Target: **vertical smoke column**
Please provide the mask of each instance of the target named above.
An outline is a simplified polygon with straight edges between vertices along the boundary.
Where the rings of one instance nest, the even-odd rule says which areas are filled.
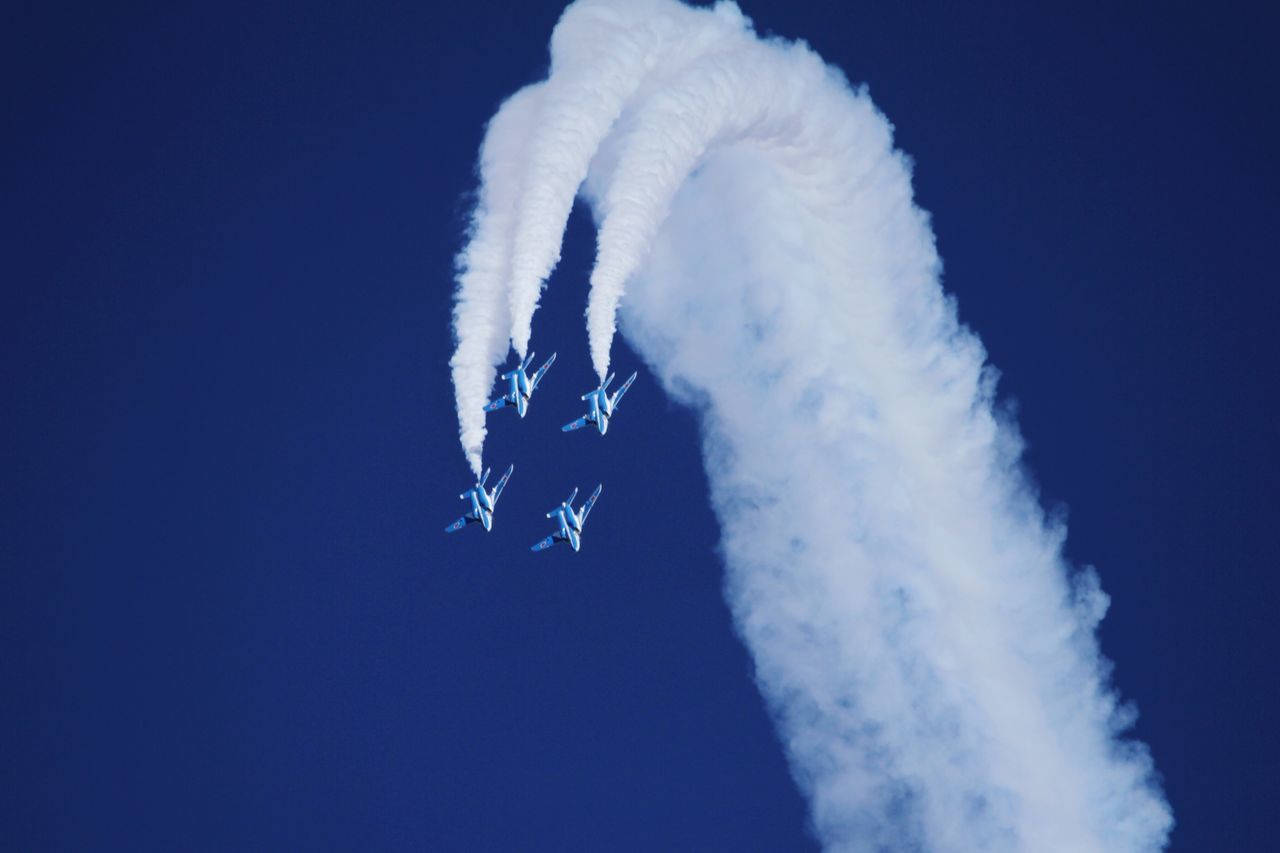
[[[541,84],[523,89],[504,103],[490,122],[482,146],[479,165],[480,185],[467,243],[456,259],[457,283],[453,316],[456,350],[450,362],[455,392],[462,446],[477,479],[482,471],[481,450],[486,432],[483,408],[495,375],[494,367],[507,353],[509,313],[507,296],[510,271],[510,244],[516,222],[512,212],[522,184],[524,142],[536,124],[543,93]]]
[[[587,3],[565,17],[552,36],[552,72],[545,84],[540,120],[524,142],[530,155],[523,174],[523,191],[517,203],[511,250],[511,279],[509,289],[512,344],[522,359],[528,351],[532,322],[541,289],[559,260],[562,237],[576,193],[586,177],[591,158],[649,67],[659,60],[664,45],[674,33],[663,15],[636,15],[641,8],[652,12],[659,3],[638,0],[624,17],[609,3]]]
[[[831,849],[1048,850],[1150,850],[1163,846],[1172,822],[1144,746],[1122,739],[1131,717],[1118,707],[1094,634],[1107,602],[1092,572],[1073,573],[1060,556],[1064,530],[1047,523],[1019,468],[1018,431],[994,415],[994,378],[977,337],[962,327],[939,282],[940,266],[927,218],[913,203],[908,164],[893,148],[891,128],[870,102],[803,45],[759,41],[732,3],[697,11],[674,3],[595,0],[570,6],[556,32],[546,106],[536,113],[530,155],[483,177],[510,182],[497,194],[520,199],[495,234],[508,234],[510,335],[522,353],[541,283],[557,259],[568,207],[587,166],[587,195],[600,226],[587,321],[594,367],[604,376],[619,309],[626,334],[672,395],[699,408],[714,506],[722,526],[727,595],[820,837]],[[471,327],[458,312],[459,353],[472,336],[488,341],[488,327]]]

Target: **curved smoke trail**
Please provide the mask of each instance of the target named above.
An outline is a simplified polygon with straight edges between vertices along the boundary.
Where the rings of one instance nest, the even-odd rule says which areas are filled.
[[[482,471],[481,447],[486,433],[483,408],[495,375],[494,367],[507,355],[509,311],[506,296],[511,264],[510,245],[516,222],[511,212],[522,186],[524,141],[536,123],[544,87],[538,84],[523,89],[507,101],[489,124],[480,156],[480,187],[467,245],[457,258],[458,280],[453,322],[458,345],[450,362],[464,450],[477,479]]]
[[[1121,737],[1132,716],[1118,708],[1094,634],[1108,602],[1092,572],[1071,576],[1061,556],[1062,529],[1047,522],[1018,468],[1020,441],[992,406],[994,377],[978,339],[961,326],[939,283],[939,264],[926,216],[913,205],[908,165],[892,146],[891,128],[872,103],[803,45],[760,41],[732,3],[697,11],[670,0],[581,0],[567,10],[552,40],[552,75],[505,104],[485,137],[480,205],[459,282],[454,366],[464,447],[477,465],[484,426],[480,409],[504,350],[500,322],[509,318],[517,351],[524,352],[540,288],[557,259],[569,204],[584,190],[601,225],[587,316],[593,363],[603,376],[619,307],[624,331],[670,392],[700,409],[714,505],[722,525],[729,600],[822,841],[831,849],[1046,850],[1151,850],[1164,846],[1172,821],[1145,747]]]

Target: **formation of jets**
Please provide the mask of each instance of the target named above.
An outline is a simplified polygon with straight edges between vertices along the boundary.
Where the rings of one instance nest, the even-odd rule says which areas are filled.
[[[565,542],[576,552],[580,549],[582,532],[588,515],[603,491],[601,483],[576,511],[572,505],[579,491],[576,487],[566,500],[547,513],[547,518],[557,521],[558,529],[531,547],[534,552],[546,550],[559,542]],[[514,368],[500,377],[508,384],[508,391],[485,406],[483,410],[487,413],[514,407],[521,418],[525,416],[533,393],[555,360],[555,353],[530,376],[528,371],[535,357],[532,352]],[[445,529],[447,533],[459,531],[474,523],[480,523],[486,531],[491,530],[496,504],[515,468],[512,463],[490,491],[485,488],[491,469],[487,469],[474,486],[461,494],[459,499],[470,500],[472,509]],[[638,375],[634,371],[616,392],[610,396],[607,389],[615,377],[612,373],[595,389],[581,396],[589,405],[586,414],[562,427],[562,432],[571,432],[592,424],[604,436],[620,401]]]

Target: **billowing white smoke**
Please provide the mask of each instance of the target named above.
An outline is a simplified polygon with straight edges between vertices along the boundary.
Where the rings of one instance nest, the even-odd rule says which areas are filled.
[[[714,505],[722,524],[729,599],[821,838],[831,850],[1148,850],[1163,847],[1172,821],[1145,747],[1121,738],[1130,717],[1116,706],[1094,632],[1108,601],[1090,572],[1071,581],[1061,556],[1062,529],[1047,523],[1018,468],[1019,439],[993,410],[993,377],[978,339],[961,326],[939,283],[939,264],[926,216],[912,204],[909,170],[873,104],[802,45],[759,41],[733,4],[697,11],[668,0],[582,0],[568,9],[553,38],[552,76],[506,103],[490,127],[482,160],[481,202],[459,282],[455,374],[464,447],[478,466],[485,396],[505,347],[494,326],[509,317],[516,349],[524,353],[540,288],[555,263],[572,198],[584,187],[601,227],[587,319],[593,362],[603,376],[619,306],[625,332],[670,392],[701,410]]]

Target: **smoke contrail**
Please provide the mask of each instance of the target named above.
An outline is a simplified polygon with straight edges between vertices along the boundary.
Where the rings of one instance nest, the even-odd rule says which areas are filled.
[[[525,164],[524,143],[536,123],[545,85],[538,84],[527,87],[511,97],[491,120],[482,146],[479,168],[480,186],[467,244],[457,258],[457,287],[454,310],[454,326],[457,344],[451,364],[463,449],[477,479],[482,471],[481,450],[486,432],[483,408],[495,376],[495,365],[502,361],[508,349],[508,282],[510,278],[510,250],[515,222],[512,210],[519,197]]]
[[[510,298],[512,344],[522,358],[527,352],[533,318],[541,288],[559,259],[562,235],[576,195],[587,175],[590,160],[649,68],[658,62],[676,36],[669,17],[658,14],[636,16],[636,11],[651,11],[661,5],[650,0],[637,0],[627,15],[619,15],[611,4],[586,4],[561,20],[552,39],[552,72],[546,83],[539,120],[524,143],[530,152],[513,235]]]
[[[455,374],[465,449],[477,461],[484,420],[475,418],[504,349],[488,321],[499,314],[491,290],[506,286],[513,339],[523,353],[539,289],[557,258],[568,208],[581,183],[601,226],[587,318],[594,367],[604,375],[618,309],[624,331],[672,395],[698,408],[727,569],[726,592],[822,842],[840,850],[1152,850],[1165,845],[1172,820],[1145,747],[1122,736],[1133,715],[1118,706],[1094,632],[1108,604],[1092,571],[1072,573],[1060,554],[1064,530],[1047,521],[1019,469],[1020,439],[994,408],[995,375],[976,336],[961,326],[939,283],[940,266],[926,215],[913,205],[908,164],[892,147],[891,127],[870,101],[803,45],[759,40],[733,4],[697,11],[672,1],[582,0],[567,10],[552,40],[553,65],[530,137],[543,140],[499,167],[496,118],[487,139],[473,246],[513,268],[508,281],[460,283]],[[483,200],[514,199],[510,207],[485,209]]]

